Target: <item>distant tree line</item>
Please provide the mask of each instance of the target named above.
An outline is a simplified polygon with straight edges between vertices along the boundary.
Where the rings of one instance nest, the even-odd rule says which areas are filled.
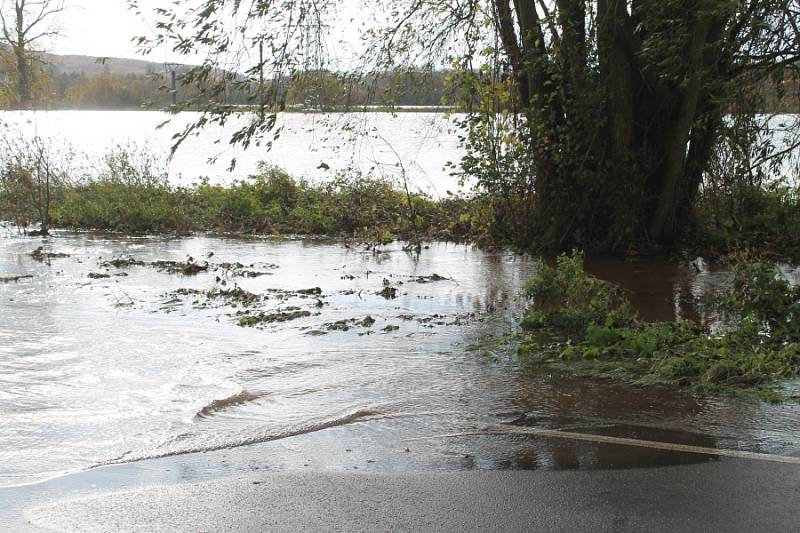
[[[270,109],[299,109],[326,110],[356,108],[360,106],[438,106],[450,103],[445,91],[446,72],[423,71],[395,72],[358,78],[329,71],[309,71],[295,74],[284,79],[264,81],[262,89],[264,93],[277,94],[277,98],[270,98]],[[35,70],[27,107],[38,109],[97,109],[102,110],[151,108],[160,109],[172,105],[172,95],[169,77],[166,72],[133,73],[119,74],[107,69],[100,73],[65,72],[41,60],[33,63]],[[0,50],[0,109],[19,108],[12,57]],[[259,91],[249,88],[244,90],[242,82],[230,84],[225,92],[216,98],[216,104],[259,106],[249,95]],[[209,102],[210,98],[204,98],[196,86],[184,83],[180,68],[176,78],[177,99],[182,102],[188,100]]]
[[[356,109],[365,106],[446,106],[451,105],[470,106],[461,93],[457,103],[452,94],[454,73],[450,71],[416,69],[357,75],[322,70],[297,72],[284,78],[266,80],[260,90],[254,87],[258,82],[234,75],[230,83],[225,84],[226,90],[214,98],[204,94],[202,88],[184,78],[190,67],[178,65],[176,80],[177,98],[179,102],[191,101],[198,105],[212,103],[235,106],[258,106],[259,102],[252,94],[264,93],[263,101],[270,111],[291,109],[322,110]],[[106,67],[101,73],[64,72],[41,56],[30,60],[26,107],[37,109],[68,109],[101,110],[164,109],[172,104],[172,91],[167,70],[119,74]],[[763,112],[796,113],[800,82],[796,77],[789,77],[780,84],[764,84],[763,89]],[[0,109],[19,109],[16,58],[11,50],[0,45]]]

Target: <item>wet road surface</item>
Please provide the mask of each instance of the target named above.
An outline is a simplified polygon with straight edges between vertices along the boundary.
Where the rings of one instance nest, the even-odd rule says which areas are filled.
[[[800,518],[800,467],[737,461],[722,463],[663,468],[581,472],[569,471],[374,474],[321,473],[256,475],[208,483],[158,487],[59,503],[28,512],[31,527],[72,531],[283,531],[503,531],[507,532],[544,531],[733,531],[795,532]]]

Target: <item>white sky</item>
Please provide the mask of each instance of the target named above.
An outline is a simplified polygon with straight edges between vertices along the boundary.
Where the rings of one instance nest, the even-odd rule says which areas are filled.
[[[51,42],[47,47],[48,51],[59,54],[75,54],[92,56],[134,58],[162,61],[189,62],[188,57],[175,55],[166,50],[156,50],[149,56],[143,57],[139,55],[131,39],[136,36],[146,35],[150,36],[154,34],[147,21],[129,9],[127,0],[65,0],[66,12],[58,16],[57,25],[63,36]],[[155,7],[169,5],[175,0],[138,0],[141,8],[152,23],[153,15],[151,10]],[[342,33],[331,38],[332,42],[344,40],[357,42],[357,36],[346,36],[353,31],[356,24],[351,20],[348,28],[343,28],[337,33]],[[352,5],[344,8],[344,20],[354,16],[357,12]],[[344,6],[359,3],[354,0],[343,1]],[[191,0],[180,0],[190,5]]]
[[[151,33],[146,24],[134,13],[128,10],[126,0],[66,0],[67,11],[60,16],[57,24],[64,36],[52,42],[48,47],[51,52],[62,54],[74,54],[98,56],[138,58],[135,47],[131,41],[132,37]],[[144,0],[142,4],[156,5],[165,3],[157,0]],[[162,58],[152,58],[158,60]]]
[[[150,26],[156,18],[152,10],[157,7],[188,6],[200,0],[138,0],[144,18],[129,9],[127,0],[65,0],[66,11],[58,15],[54,21],[62,36],[49,43],[46,47],[47,51],[58,54],[74,54],[98,57],[115,57],[141,59],[158,62],[197,63],[201,58],[172,53],[165,47],[155,50],[148,56],[139,55],[132,38],[140,36],[155,36],[155,31]],[[325,57],[327,68],[350,68],[362,49],[360,38],[362,29],[389,16],[391,3],[383,3],[379,0],[339,0],[335,16],[330,17],[325,43],[326,48]]]

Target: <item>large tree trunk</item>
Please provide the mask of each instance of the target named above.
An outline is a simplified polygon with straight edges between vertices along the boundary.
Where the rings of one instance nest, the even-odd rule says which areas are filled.
[[[679,205],[683,199],[680,194],[681,190],[687,188],[687,172],[689,149],[689,142],[693,127],[697,120],[702,88],[703,60],[708,38],[712,28],[712,21],[707,17],[701,17],[695,23],[688,55],[688,71],[680,97],[680,103],[676,114],[671,121],[664,147],[664,162],[660,175],[661,186],[658,197],[655,210],[649,224],[649,236],[656,242],[671,242],[675,238],[680,227],[676,216],[679,211]]]
[[[632,156],[635,150],[634,143],[636,138],[634,92],[634,61],[626,44],[629,27],[629,19],[625,0],[598,0],[598,49],[600,74],[607,100],[606,116],[608,127],[611,154],[615,161],[624,161]]]
[[[29,65],[24,52],[16,51],[17,73],[17,91],[18,97],[17,104],[19,109],[25,110],[30,108],[31,100]]]
[[[536,161],[534,183],[539,223],[550,227],[536,229],[539,233],[554,236],[557,245],[581,244],[581,239],[610,242],[618,239],[614,232],[626,232],[631,240],[669,246],[683,230],[721,123],[719,109],[707,92],[710,75],[718,69],[718,40],[724,27],[715,10],[702,2],[691,9],[680,3],[666,5],[656,18],[652,18],[653,5],[637,0],[597,0],[592,35],[587,35],[587,0],[555,0],[556,16],[540,18],[534,0],[513,0],[494,0],[500,38],[510,60],[522,102],[532,123],[531,149]],[[649,32],[660,32],[674,40],[665,54],[680,57],[680,63],[660,73],[659,56],[649,60],[643,44]],[[596,61],[588,44],[594,38],[597,45]],[[599,103],[598,110],[587,111],[586,101]],[[683,22],[674,28],[673,20]],[[547,12],[548,1],[541,6]]]

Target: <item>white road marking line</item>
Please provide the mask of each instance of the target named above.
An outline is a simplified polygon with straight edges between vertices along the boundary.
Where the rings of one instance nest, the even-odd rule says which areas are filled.
[[[546,437],[584,441],[598,443],[622,445],[681,452],[757,460],[800,465],[800,457],[785,456],[736,450],[720,449],[663,442],[642,440],[629,438],[590,434],[548,429],[500,424],[492,424],[487,429],[492,433],[515,433]]]

